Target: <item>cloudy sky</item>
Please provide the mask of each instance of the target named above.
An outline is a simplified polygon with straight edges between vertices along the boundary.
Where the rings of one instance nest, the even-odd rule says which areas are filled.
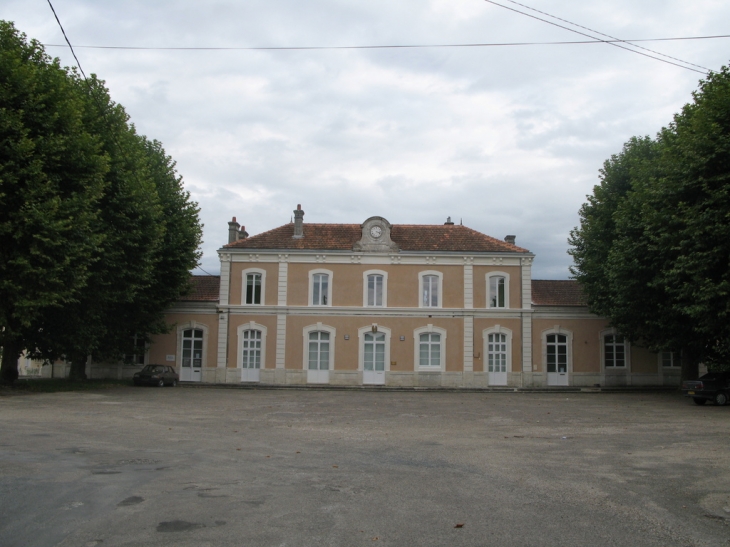
[[[674,38],[730,34],[730,3],[725,0],[594,0],[587,2],[560,0],[488,1],[480,0],[217,0],[51,0],[84,69],[106,80],[113,99],[125,106],[139,132],[162,142],[198,203],[205,226],[202,269],[213,274],[219,271],[216,249],[227,242],[227,221],[235,215],[252,236],[290,221],[292,210],[301,202],[307,222],[359,223],[376,214],[394,223],[437,224],[452,219],[497,238],[516,233],[518,244],[536,253],[534,278],[568,279],[567,235],[578,222],[577,210],[597,182],[600,165],[633,135],[654,135],[689,100],[705,68],[716,70],[730,61],[730,39],[643,42],[639,45],[702,67],[698,73],[603,43],[474,47],[260,50],[243,48],[284,47],[481,44],[577,41],[589,38],[499,6],[495,3],[595,36],[569,22],[622,39]],[[62,35],[47,0],[3,0],[0,16],[48,46],[47,51],[67,65],[75,64]],[[98,49],[79,46],[119,46],[150,49]],[[218,50],[174,50],[154,48],[234,48]]]

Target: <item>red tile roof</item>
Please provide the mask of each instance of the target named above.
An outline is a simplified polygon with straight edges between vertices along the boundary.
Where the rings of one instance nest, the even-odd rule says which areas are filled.
[[[536,306],[566,306],[581,307],[588,306],[582,288],[578,282],[574,280],[532,280],[532,304]]]
[[[212,301],[216,302],[219,300],[220,276],[210,276],[191,276],[190,281],[191,287],[189,292],[185,295],[181,296],[180,301]]]
[[[402,251],[417,251],[502,252],[529,253],[528,250],[491,237],[465,226],[455,225],[392,225],[391,238]],[[293,240],[294,223],[290,223],[274,229],[224,246],[226,248],[256,249],[329,250],[351,251],[354,244],[362,238],[362,230],[360,224],[326,224],[304,223],[303,227],[304,237]]]

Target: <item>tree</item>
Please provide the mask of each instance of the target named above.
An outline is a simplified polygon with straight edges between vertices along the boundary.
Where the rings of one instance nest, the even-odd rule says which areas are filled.
[[[571,254],[575,264],[571,271],[585,288],[591,310],[610,319],[611,324],[632,341],[645,345],[654,351],[673,350],[682,353],[683,379],[697,374],[697,364],[702,360],[712,366],[720,365],[730,353],[730,71],[725,67],[702,81],[693,99],[655,139],[631,139],[621,154],[605,163],[601,181],[580,211],[581,225],[570,233]]]
[[[100,216],[99,203],[107,185],[108,159],[101,149],[101,141],[83,124],[84,100],[77,93],[77,75],[59,66],[58,60],[51,60],[36,41],[29,42],[9,23],[0,21],[0,343],[3,349],[0,375],[3,381],[11,383],[17,378],[17,358],[27,346],[25,339],[38,325],[44,310],[61,307],[75,300],[85,285],[95,259],[94,250],[100,242],[99,234],[93,229]]]
[[[8,382],[17,377],[17,353],[28,348],[34,355],[49,359],[64,357],[71,362],[71,378],[84,378],[87,356],[103,359],[118,359],[126,352],[134,335],[147,336],[165,331],[164,310],[188,288],[189,270],[197,265],[202,230],[198,218],[198,208],[184,189],[174,163],[159,143],[137,134],[122,106],[113,102],[103,82],[94,77],[82,80],[75,73],[60,69],[43,54],[38,63],[41,67],[56,66],[61,87],[75,100],[75,119],[95,148],[86,152],[100,164],[99,188],[88,203],[90,215],[85,224],[78,224],[75,216],[68,221],[72,232],[87,244],[84,255],[65,255],[62,240],[57,256],[44,256],[45,248],[36,253],[46,259],[62,259],[61,273],[49,272],[61,279],[65,276],[77,281],[67,295],[52,302],[32,300],[37,312],[26,319],[21,329],[3,319],[4,332],[17,332],[14,338],[3,341],[4,354],[8,353]],[[30,195],[24,188],[19,188],[16,202],[24,207]],[[16,233],[18,218],[8,219],[7,233]],[[58,176],[75,180],[73,170],[59,169]],[[38,131],[38,140],[49,139],[41,124]],[[25,248],[15,245],[14,252],[23,260]],[[20,88],[17,110],[22,111],[24,97]],[[8,294],[22,292],[23,287],[8,287]],[[46,282],[45,271],[35,273]],[[29,284],[30,288],[41,280],[33,279]],[[16,32],[16,42],[25,42]],[[67,196],[60,196],[57,201],[63,203]]]

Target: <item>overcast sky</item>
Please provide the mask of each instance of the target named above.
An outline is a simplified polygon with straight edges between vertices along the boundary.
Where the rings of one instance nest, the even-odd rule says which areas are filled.
[[[227,241],[227,223],[233,215],[253,235],[288,222],[296,205],[301,202],[306,222],[359,223],[376,214],[395,224],[440,224],[448,217],[497,238],[516,233],[518,244],[536,253],[533,278],[567,279],[571,261],[566,252],[569,232],[578,222],[577,211],[598,180],[598,170],[632,135],[655,135],[690,98],[702,74],[600,43],[579,45],[544,45],[458,48],[192,51],[93,49],[77,47],[82,69],[105,80],[114,100],[124,105],[139,132],[162,142],[201,209],[204,233],[202,269],[215,275],[220,271],[216,250]],[[190,0],[51,0],[71,42],[75,46],[208,47],[357,46],[575,41],[587,38],[481,0],[224,0],[205,2]],[[591,0],[525,0],[525,5],[621,39],[665,38],[730,34],[730,3],[726,0]],[[3,0],[0,16],[48,46],[47,51],[68,66],[75,63],[67,48],[50,46],[64,41],[47,0]],[[642,46],[716,71],[730,59],[730,38],[708,40],[645,42]],[[496,2],[568,26],[507,0]]]

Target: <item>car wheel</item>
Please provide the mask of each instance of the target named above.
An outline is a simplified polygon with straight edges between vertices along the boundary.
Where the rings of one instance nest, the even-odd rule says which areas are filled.
[[[722,406],[726,405],[728,401],[728,397],[726,393],[721,391],[717,393],[716,392],[714,399],[714,403],[718,406]]]
[[[694,404],[701,406],[705,404],[707,401],[706,399],[702,398],[698,398],[694,397],[693,400]]]
[[[177,387],[177,380],[173,380],[171,384],[172,387]]]
[[[165,383],[164,385],[164,380],[162,379],[160,379],[157,384],[158,387],[164,387]]]

